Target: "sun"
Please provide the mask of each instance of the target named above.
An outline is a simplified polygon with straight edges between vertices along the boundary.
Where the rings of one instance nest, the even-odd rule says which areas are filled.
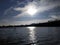
[[[35,6],[30,6],[28,7],[26,12],[30,15],[32,16],[36,14],[37,12],[37,10]]]

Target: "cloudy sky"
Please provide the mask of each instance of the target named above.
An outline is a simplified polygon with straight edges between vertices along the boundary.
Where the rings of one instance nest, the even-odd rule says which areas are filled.
[[[60,0],[0,0],[0,25],[22,25],[34,23],[40,23],[47,22],[49,19],[51,21],[56,19],[60,20]],[[28,12],[29,9],[31,9],[30,11],[32,12]],[[31,7],[32,7],[33,8],[31,8]],[[32,16],[32,14],[33,14],[33,15]]]

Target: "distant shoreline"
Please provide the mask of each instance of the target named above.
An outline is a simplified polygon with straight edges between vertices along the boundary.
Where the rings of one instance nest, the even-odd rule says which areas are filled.
[[[4,28],[11,27],[33,27],[31,26],[38,27],[60,27],[60,20],[55,20],[57,21],[49,21],[45,23],[40,23],[27,25],[12,25],[4,26],[0,26],[0,28]]]

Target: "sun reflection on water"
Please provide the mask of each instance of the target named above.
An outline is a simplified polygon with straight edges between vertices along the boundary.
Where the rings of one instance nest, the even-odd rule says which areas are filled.
[[[34,27],[26,27],[30,30],[34,30],[36,28]]]
[[[36,39],[35,35],[35,31],[33,30],[37,27],[26,27],[30,30],[29,31],[30,36],[29,34],[31,42],[34,43]],[[37,44],[32,44],[35,45]]]

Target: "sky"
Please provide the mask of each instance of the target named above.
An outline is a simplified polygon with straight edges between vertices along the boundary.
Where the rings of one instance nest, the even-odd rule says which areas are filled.
[[[60,20],[60,0],[0,0],[0,25],[28,25],[28,24],[32,24],[32,23],[43,23],[48,21],[53,21],[57,19],[57,20]],[[29,11],[32,11],[32,12],[29,12],[27,10],[29,10],[31,6],[32,7],[32,10]],[[34,14],[33,15],[31,15],[32,12],[33,12]],[[35,10],[33,10],[34,8]],[[34,13],[36,11],[36,13]],[[32,10],[33,10],[33,11]],[[30,14],[29,13],[30,13]]]

